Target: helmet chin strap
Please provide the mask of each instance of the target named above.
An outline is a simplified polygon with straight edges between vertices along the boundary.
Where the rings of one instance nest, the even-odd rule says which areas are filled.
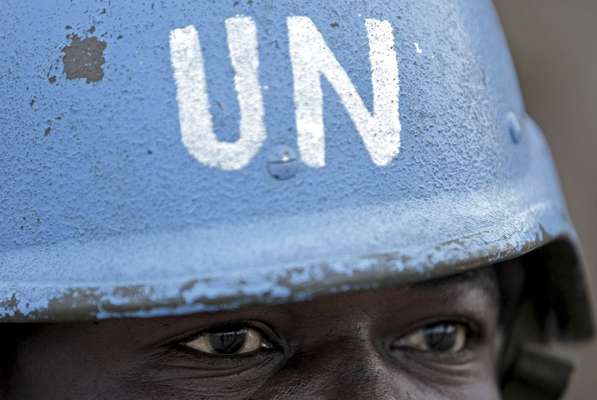
[[[501,285],[503,313],[501,318],[502,334],[499,352],[499,378],[503,400],[556,400],[562,398],[574,369],[573,363],[560,355],[553,354],[549,349],[549,337],[555,337],[556,319],[546,306],[544,297],[530,294],[529,271],[518,260],[513,263],[508,263],[498,266]]]
[[[528,400],[556,400],[562,397],[567,387],[574,368],[571,362],[559,356],[551,354],[546,350],[526,343],[519,346],[516,352],[509,371],[502,383],[502,390],[503,398],[509,400],[521,399]]]
[[[554,354],[548,350],[544,334],[536,318],[536,314],[531,300],[527,299],[518,309],[510,325],[505,330],[507,336],[504,336],[500,353],[499,369],[501,390],[503,399],[508,400],[554,400],[561,399],[568,386],[574,367],[572,362],[559,355]]]

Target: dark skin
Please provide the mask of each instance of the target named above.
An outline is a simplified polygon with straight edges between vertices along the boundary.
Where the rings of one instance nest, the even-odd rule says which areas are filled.
[[[8,396],[8,400],[174,399],[178,400],[221,399],[491,399],[499,399],[496,378],[496,342],[499,296],[495,276],[490,269],[433,282],[410,286],[329,296],[298,304],[249,308],[237,311],[153,319],[126,319],[87,323],[38,325],[18,346]]]

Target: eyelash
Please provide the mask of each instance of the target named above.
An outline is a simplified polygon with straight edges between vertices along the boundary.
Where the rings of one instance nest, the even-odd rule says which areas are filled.
[[[481,341],[485,336],[485,329],[482,324],[472,319],[461,316],[444,316],[440,317],[436,317],[429,319],[425,319],[417,321],[411,324],[398,335],[398,337],[402,337],[423,328],[430,326],[441,324],[461,324],[467,328],[468,337],[472,341]]]

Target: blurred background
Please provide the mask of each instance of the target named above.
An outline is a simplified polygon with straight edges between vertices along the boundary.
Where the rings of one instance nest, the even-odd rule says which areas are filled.
[[[526,102],[528,112],[542,127],[550,144],[560,175],[572,216],[582,241],[592,283],[594,303],[597,307],[595,292],[597,285],[597,0],[493,0],[502,20],[518,72]],[[579,347],[577,369],[565,400],[597,399],[597,342],[591,345]]]

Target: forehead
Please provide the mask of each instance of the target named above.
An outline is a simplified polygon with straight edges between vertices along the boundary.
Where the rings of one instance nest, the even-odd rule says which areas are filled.
[[[380,289],[325,296],[315,300],[306,302],[279,306],[282,310],[308,315],[311,311],[342,314],[349,313],[356,308],[368,310],[380,311],[385,308],[388,312],[394,312],[398,307],[406,309],[411,308],[420,313],[420,308],[429,308],[434,312],[443,305],[472,307],[478,310],[497,307],[499,300],[499,290],[497,278],[494,268],[488,267],[448,277],[435,279],[409,285],[400,285]]]

